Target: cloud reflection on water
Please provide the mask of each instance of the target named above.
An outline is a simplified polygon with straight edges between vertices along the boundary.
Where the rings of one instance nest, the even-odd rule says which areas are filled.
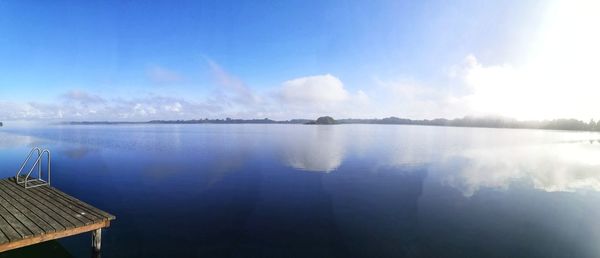
[[[533,188],[549,192],[587,190],[600,191],[600,144],[593,137],[598,136],[584,133],[541,131],[418,127],[403,130],[374,128],[379,131],[372,133],[381,137],[371,137],[361,134],[346,126],[318,126],[307,130],[300,134],[301,138],[294,136],[280,141],[282,152],[282,162],[288,166],[301,170],[329,173],[339,168],[348,154],[358,156],[362,164],[369,164],[373,170],[394,167],[400,172],[408,165],[424,165],[431,172],[428,177],[457,189],[466,196],[471,196],[483,188],[505,189],[517,181],[529,183]]]
[[[443,182],[461,190],[465,196],[471,196],[480,189],[486,187],[505,189],[512,183],[519,180],[531,183],[534,188],[550,192],[559,191],[565,191],[572,192],[578,190],[587,190],[600,191],[600,144],[578,143],[567,143],[512,147],[477,149],[470,149],[454,154],[447,155],[444,160],[434,167]],[[458,170],[448,172],[447,167],[453,167],[453,164],[461,163]]]
[[[355,167],[340,169],[345,161],[361,167],[361,174],[393,168],[399,173],[407,173],[406,165],[422,166],[429,170],[428,180],[434,180],[457,189],[466,196],[472,196],[482,188],[506,189],[517,181],[529,183],[532,187],[545,191],[570,191],[585,190],[600,191],[600,150],[599,135],[593,133],[528,130],[429,127],[421,126],[338,125],[332,126],[306,125],[274,126],[200,126],[167,126],[97,127],[70,127],[23,132],[34,136],[0,133],[0,149],[15,148],[44,144],[43,141],[62,140],[75,144],[76,148],[65,148],[64,155],[72,159],[79,159],[89,156],[98,150],[107,149],[134,150],[159,156],[170,155],[166,167],[173,166],[179,158],[206,158],[201,168],[194,165],[181,170],[213,171],[217,174],[243,169],[242,165],[264,153],[279,158],[284,165],[298,170],[327,173],[346,173]],[[156,173],[169,174],[178,169],[161,169]]]
[[[300,137],[287,137],[282,140],[282,158],[284,163],[291,167],[301,170],[315,172],[321,172],[328,173],[338,168],[341,164],[346,150],[345,140],[345,134],[336,126],[321,126],[317,125],[310,128]]]

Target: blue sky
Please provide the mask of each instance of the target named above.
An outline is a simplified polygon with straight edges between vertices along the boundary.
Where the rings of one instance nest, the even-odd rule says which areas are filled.
[[[254,118],[270,117],[275,119],[308,118],[328,114],[340,117],[370,117],[395,116],[417,118],[450,117],[469,115],[494,114],[518,117],[530,96],[523,96],[522,106],[507,111],[499,101],[496,106],[487,106],[489,95],[502,96],[520,95],[526,81],[515,76],[542,62],[532,56],[539,43],[556,36],[562,23],[552,23],[559,17],[573,19],[590,6],[589,2],[574,5],[558,1],[219,1],[49,1],[0,1],[0,120],[133,120],[231,117]],[[533,110],[521,118],[544,118],[548,116],[568,116],[585,117],[574,110],[561,114]],[[514,86],[511,92],[498,92],[501,87],[493,83],[504,80]],[[569,25],[578,28],[595,21],[583,20]],[[563,13],[563,5],[575,6],[574,13]],[[571,36],[577,39],[591,39],[588,32]],[[554,95],[564,95],[559,89]],[[564,42],[573,45],[579,41]],[[545,50],[554,53],[557,49]]]

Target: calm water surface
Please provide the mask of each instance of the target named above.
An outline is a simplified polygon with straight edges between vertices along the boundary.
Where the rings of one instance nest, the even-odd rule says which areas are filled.
[[[0,128],[0,177],[12,177],[32,146],[48,147],[53,153],[53,186],[116,215],[117,219],[103,235],[103,257],[484,257],[600,257],[600,134],[528,130],[429,127],[421,126],[359,125],[316,126],[296,125],[162,125],[114,126],[51,126],[40,128]],[[90,235],[86,234],[1,255],[5,258],[45,248],[63,256],[89,257]]]

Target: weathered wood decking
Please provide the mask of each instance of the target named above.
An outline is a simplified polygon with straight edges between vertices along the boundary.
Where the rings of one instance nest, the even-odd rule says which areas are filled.
[[[51,240],[87,232],[94,231],[95,242],[100,240],[100,229],[108,227],[115,216],[94,207],[64,193],[54,187],[42,186],[26,189],[15,182],[15,178],[0,179],[0,252]],[[96,248],[100,247],[98,242]]]

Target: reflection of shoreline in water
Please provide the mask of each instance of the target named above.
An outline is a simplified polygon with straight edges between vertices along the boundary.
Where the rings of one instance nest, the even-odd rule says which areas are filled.
[[[309,131],[301,137],[288,137],[282,139],[283,157],[283,162],[289,166],[297,169],[307,171],[328,173],[338,168],[342,162],[345,150],[345,145],[343,132],[336,126],[321,126],[320,125],[307,127]]]

